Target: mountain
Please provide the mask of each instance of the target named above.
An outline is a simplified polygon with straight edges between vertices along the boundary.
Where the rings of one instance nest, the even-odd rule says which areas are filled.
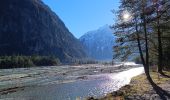
[[[58,57],[59,59],[63,61],[67,59],[76,58],[81,58],[86,56],[82,45],[69,31],[66,27],[65,25],[55,13],[46,5],[40,0],[1,0],[0,3],[0,56],[7,55],[43,55],[48,56],[50,55]]]
[[[88,32],[78,39],[82,42],[82,43],[86,49],[86,52],[90,58],[96,59],[99,60],[111,60],[113,55],[113,52],[112,47],[114,43],[114,39],[115,37],[113,36],[113,32],[110,28],[109,25],[106,25],[102,27],[97,30],[92,31]]]

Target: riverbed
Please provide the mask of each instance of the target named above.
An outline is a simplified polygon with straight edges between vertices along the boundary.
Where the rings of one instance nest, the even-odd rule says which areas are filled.
[[[136,76],[143,73],[143,69],[142,65],[132,64],[121,64],[113,65],[93,64],[89,64],[91,65],[86,65],[72,66],[68,65],[62,66],[40,67],[32,68],[26,68],[8,69],[4,69],[0,70],[0,99],[13,100],[70,100],[83,99],[90,96],[96,97],[100,97],[106,95],[106,94],[116,90],[125,85],[129,83],[132,77]]]

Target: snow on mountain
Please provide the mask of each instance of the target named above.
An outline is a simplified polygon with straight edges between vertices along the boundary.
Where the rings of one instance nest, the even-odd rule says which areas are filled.
[[[97,60],[111,60],[113,55],[113,52],[112,47],[114,43],[115,39],[115,36],[113,35],[113,31],[114,30],[110,29],[109,25],[105,25],[105,26],[99,28],[99,29],[92,31],[90,31],[85,34],[79,39],[82,43],[86,49],[86,53],[87,53],[89,57]]]

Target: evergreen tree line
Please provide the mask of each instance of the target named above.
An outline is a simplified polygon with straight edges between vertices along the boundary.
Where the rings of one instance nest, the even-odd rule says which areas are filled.
[[[27,67],[40,66],[53,66],[58,65],[60,64],[60,60],[58,58],[46,56],[1,56],[0,59],[0,69],[15,68]]]

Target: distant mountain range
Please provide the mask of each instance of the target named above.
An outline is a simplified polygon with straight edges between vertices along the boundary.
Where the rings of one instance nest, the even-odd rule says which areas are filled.
[[[109,25],[106,25],[96,30],[92,31],[90,31],[85,34],[81,37],[79,39],[86,49],[86,53],[87,53],[89,57],[97,60],[112,60],[113,55],[113,51],[112,48],[115,42],[114,43],[115,38],[113,34],[113,32],[110,28]]]
[[[68,59],[77,58],[82,58],[86,56],[84,49],[82,45],[69,31],[64,24],[60,19],[55,13],[51,11],[51,9],[40,0],[1,0],[0,3],[0,56],[7,55],[36,55],[55,56],[59,58],[59,59],[63,61]]]

